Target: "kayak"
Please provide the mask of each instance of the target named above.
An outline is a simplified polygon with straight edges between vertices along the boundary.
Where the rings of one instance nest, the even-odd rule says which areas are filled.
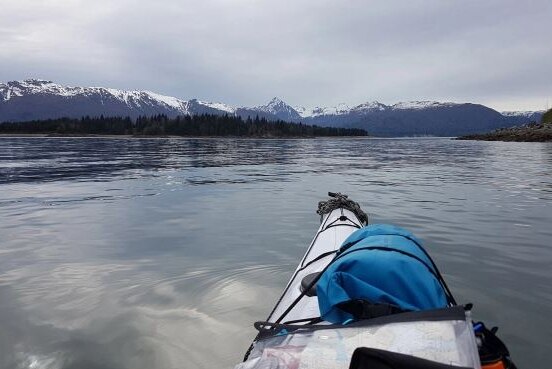
[[[318,212],[321,217],[321,225],[280,297],[266,320],[253,324],[259,332],[246,354],[243,362],[234,369],[358,369],[425,368],[442,369],[449,368],[500,369],[515,368],[506,347],[495,334],[496,329],[488,330],[482,322],[473,323],[471,316],[471,305],[458,305],[435,264],[418,239],[408,231],[393,225],[368,224],[368,217],[356,202],[339,193],[329,193],[331,199],[319,203]]]

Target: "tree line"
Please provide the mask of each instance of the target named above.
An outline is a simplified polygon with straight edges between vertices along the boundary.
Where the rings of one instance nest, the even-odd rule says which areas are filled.
[[[173,135],[178,136],[226,136],[249,137],[304,137],[327,136],[368,136],[364,129],[327,127],[286,122],[281,120],[273,121],[257,117],[244,119],[238,116],[204,114],[200,115],[180,116],[173,119],[161,114],[149,117],[141,116],[134,120],[129,117],[84,117],[80,119],[68,118],[29,121],[25,122],[8,122],[0,124],[0,133],[53,134],[79,134],[157,136]]]

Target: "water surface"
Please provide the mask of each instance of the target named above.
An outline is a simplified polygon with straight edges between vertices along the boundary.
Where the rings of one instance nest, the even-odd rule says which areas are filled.
[[[390,222],[406,227],[423,239],[459,302],[474,302],[474,316],[500,328],[501,337],[507,342],[519,367],[546,368],[552,348],[552,246],[552,144],[454,141],[447,139],[327,139],[305,140],[0,138],[0,368],[136,368],[230,368],[242,357],[255,333],[251,323],[267,317],[318,226],[316,204],[329,191],[343,191],[362,204],[373,222]]]

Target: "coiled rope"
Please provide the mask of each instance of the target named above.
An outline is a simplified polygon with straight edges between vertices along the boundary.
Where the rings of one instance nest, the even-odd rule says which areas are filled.
[[[363,211],[358,203],[353,201],[349,199],[347,195],[339,193],[335,193],[329,192],[328,194],[331,198],[325,201],[319,201],[317,212],[322,218],[324,214],[328,214],[333,210],[341,208],[346,209],[354,213],[357,217],[364,225],[368,224],[368,215]]]

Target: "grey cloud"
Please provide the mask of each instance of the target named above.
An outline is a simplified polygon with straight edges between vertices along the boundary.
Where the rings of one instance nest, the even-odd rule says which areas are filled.
[[[388,2],[311,0],[257,1],[252,0],[158,1],[103,0],[92,3],[79,0],[65,2],[50,0],[37,7],[30,1],[17,2],[12,0],[0,16],[0,47],[0,79],[7,80],[36,76],[70,84],[101,85],[123,88],[148,89],[184,98],[196,97],[239,105],[256,105],[276,95],[298,105],[332,105],[340,102],[359,103],[369,100],[380,100],[387,103],[415,99],[460,100],[494,104],[497,109],[519,108],[536,109],[551,93],[552,77],[549,66],[552,50],[548,45],[548,16],[552,11],[552,3],[546,0],[524,2],[508,1],[392,1]]]

